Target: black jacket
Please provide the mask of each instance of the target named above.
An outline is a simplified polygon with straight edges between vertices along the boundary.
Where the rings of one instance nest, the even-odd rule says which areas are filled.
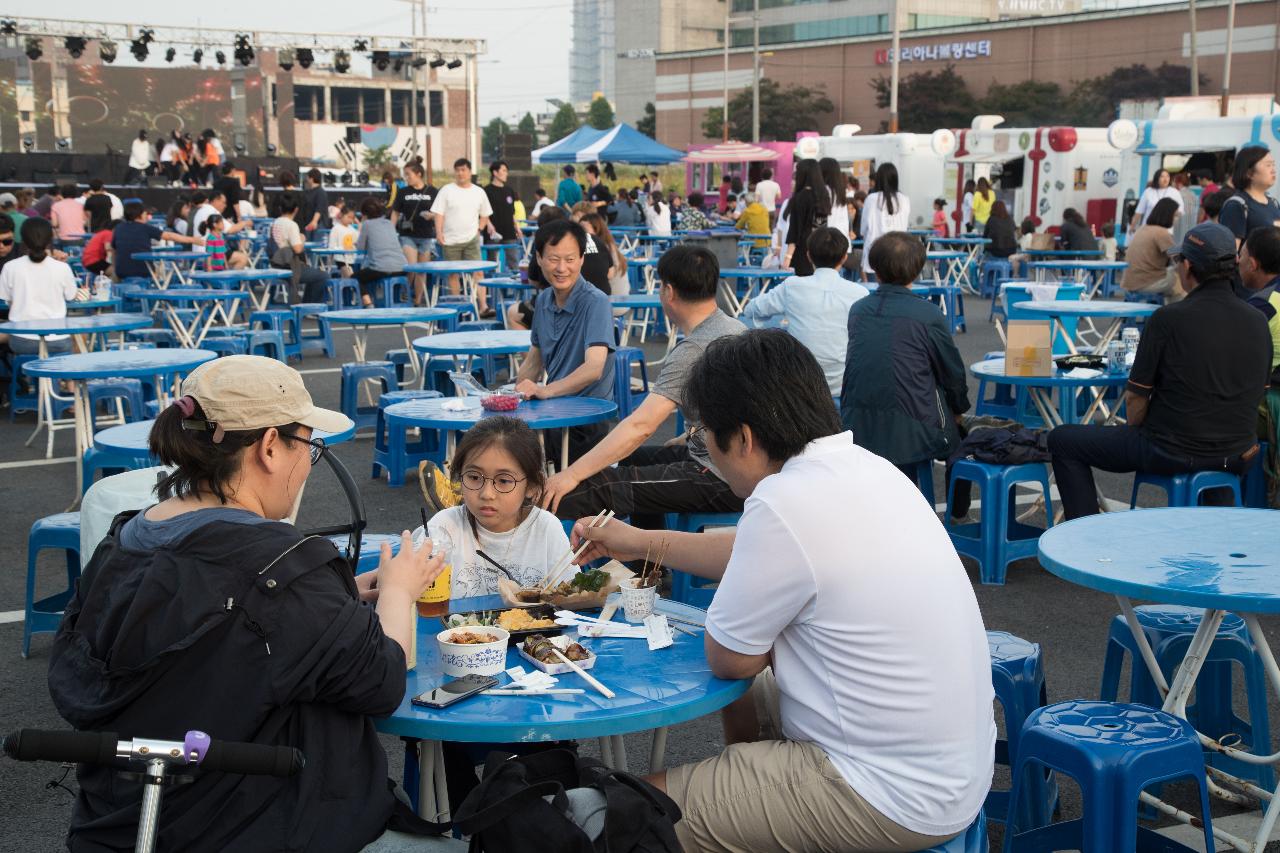
[[[965,368],[941,311],[934,305],[900,286],[883,285],[851,307],[848,324],[849,341],[840,404],[843,425],[852,431],[855,443],[900,466],[949,456],[960,442],[955,416],[969,409]]]
[[[991,216],[984,227],[984,236],[992,241],[984,250],[986,254],[999,258],[1007,258],[1017,252],[1018,248],[1017,237],[1012,219],[1008,217]]]
[[[126,551],[118,542],[118,530],[134,513],[119,515],[85,570],[57,634],[50,661],[49,688],[57,710],[74,728],[181,741],[186,730],[203,730],[213,738],[297,747],[307,759],[304,771],[290,779],[197,771],[194,782],[167,789],[162,803],[158,851],[357,851],[381,834],[393,809],[385,756],[369,717],[393,713],[405,693],[405,658],[399,646],[382,633],[374,608],[360,601],[350,570],[327,539],[303,537],[291,524],[210,522],[168,548],[146,553]],[[92,853],[133,849],[141,797],[139,785],[110,768],[82,765],[67,847]]]

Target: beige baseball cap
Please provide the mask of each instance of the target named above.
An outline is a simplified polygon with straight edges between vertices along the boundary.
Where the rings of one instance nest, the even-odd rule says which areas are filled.
[[[212,360],[199,366],[186,377],[181,386],[182,395],[195,398],[209,422],[224,431],[245,431],[296,423],[329,433],[343,432],[352,422],[342,413],[316,407],[298,371],[275,359],[250,355],[231,355]]]

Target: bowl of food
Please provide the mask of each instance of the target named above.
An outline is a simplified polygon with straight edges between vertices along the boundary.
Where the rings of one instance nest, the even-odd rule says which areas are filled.
[[[510,635],[506,630],[495,626],[467,626],[455,628],[447,628],[436,635],[443,674],[460,678],[469,675],[496,675],[505,669],[507,648]]]
[[[483,408],[488,411],[501,412],[508,412],[515,411],[522,399],[520,395],[516,394],[500,393],[493,393],[485,396],[481,398],[480,403]]]

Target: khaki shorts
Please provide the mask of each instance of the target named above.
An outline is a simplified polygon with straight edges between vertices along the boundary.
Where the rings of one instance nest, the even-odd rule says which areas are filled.
[[[667,771],[667,791],[684,813],[675,830],[686,852],[723,851],[749,853],[766,850],[807,851],[878,851],[890,853],[926,850],[955,836],[935,837],[915,833],[886,818],[850,787],[820,747],[812,743],[781,740],[778,734],[780,727],[778,692],[771,670],[767,669],[757,676],[751,691],[761,726],[761,741],[727,746],[720,756]]]
[[[478,234],[474,239],[466,243],[458,244],[440,244],[444,261],[477,261],[481,259],[481,242]]]

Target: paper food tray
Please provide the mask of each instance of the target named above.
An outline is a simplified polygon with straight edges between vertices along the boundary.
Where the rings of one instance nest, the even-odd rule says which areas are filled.
[[[538,669],[550,675],[573,674],[573,670],[570,666],[562,662],[544,663],[525,653],[522,643],[516,647],[522,658]],[[552,637],[547,637],[548,641],[563,651],[574,641],[569,637],[563,635]],[[596,661],[596,656],[585,646],[589,656],[586,660],[574,661],[581,669],[586,670],[592,669]]]
[[[541,602],[535,603],[522,602],[515,596],[520,586],[508,578],[498,578],[498,591],[506,607],[533,607],[540,603],[553,604],[556,608],[576,611],[603,607],[608,596],[619,591],[622,581],[634,577],[634,573],[624,565],[614,559],[600,568],[611,576],[599,592],[586,592],[568,596],[545,596]],[[572,576],[566,573],[563,577],[567,579]]]

